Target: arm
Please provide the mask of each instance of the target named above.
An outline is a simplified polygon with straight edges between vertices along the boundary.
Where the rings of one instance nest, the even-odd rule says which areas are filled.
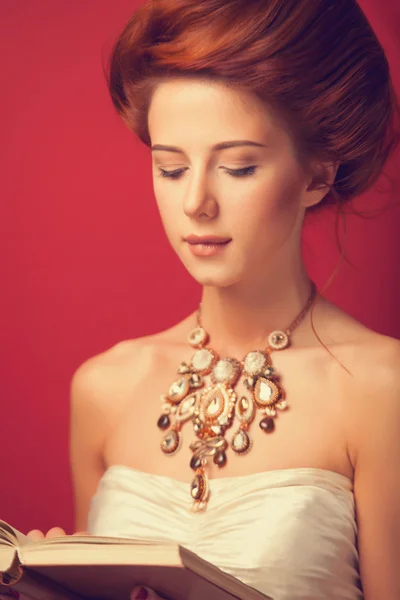
[[[75,529],[79,531],[87,529],[87,520],[91,499],[95,492],[100,479],[104,471],[102,453],[107,433],[107,411],[101,399],[104,394],[101,383],[101,367],[98,363],[98,357],[94,357],[81,365],[74,374],[71,384],[70,404],[71,408],[70,433],[70,464],[74,495],[75,517]]]
[[[88,513],[91,499],[97,487],[100,478],[104,471],[102,456],[102,450],[107,430],[106,426],[107,420],[105,414],[108,410],[102,405],[106,404],[103,399],[105,386],[101,379],[102,370],[101,365],[101,354],[88,360],[77,369],[72,378],[70,397],[70,466],[74,493],[75,525],[76,534],[86,533]],[[35,541],[45,537],[52,537],[66,535],[65,531],[58,527],[54,527],[45,534],[39,530],[32,530],[26,535]]]
[[[351,455],[355,471],[355,487],[356,515],[358,526],[358,541],[360,561],[360,570],[365,600],[398,600],[400,596],[400,466],[398,462],[400,455],[400,342],[393,340],[387,344],[385,351],[381,352],[376,363],[372,354],[369,364],[365,363],[364,380],[354,398],[354,405],[350,412],[351,434]]]

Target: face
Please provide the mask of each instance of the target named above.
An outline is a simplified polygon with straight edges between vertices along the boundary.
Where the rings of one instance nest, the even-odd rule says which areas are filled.
[[[299,161],[290,134],[276,116],[259,99],[249,92],[226,87],[218,83],[178,78],[160,83],[154,92],[148,116],[148,123],[152,147],[154,192],[166,233],[173,248],[189,272],[200,284],[225,287],[243,282],[250,283],[252,278],[261,276],[272,262],[280,259],[295,260],[300,252],[301,230],[306,206],[316,201],[307,189],[309,181]]]

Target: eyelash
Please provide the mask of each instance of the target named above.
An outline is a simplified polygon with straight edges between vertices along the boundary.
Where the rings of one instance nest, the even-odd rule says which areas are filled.
[[[225,170],[234,177],[243,177],[250,176],[254,174],[257,168],[256,166],[252,166],[244,168],[235,170]],[[160,168],[159,176],[163,178],[179,179],[181,174],[183,173],[185,169],[181,169],[174,171],[166,171]]]

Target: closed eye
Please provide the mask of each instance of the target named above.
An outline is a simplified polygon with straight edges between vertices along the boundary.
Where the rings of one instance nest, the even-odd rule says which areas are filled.
[[[234,170],[230,169],[225,169],[227,173],[234,177],[244,177],[249,176],[254,174],[258,166],[250,166],[243,168]],[[159,176],[163,178],[179,179],[182,174],[186,169],[180,169],[172,171],[166,171],[160,168],[159,172]]]

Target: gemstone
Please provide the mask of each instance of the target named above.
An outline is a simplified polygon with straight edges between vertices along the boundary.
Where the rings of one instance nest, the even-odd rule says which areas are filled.
[[[158,427],[163,430],[168,428],[170,425],[170,419],[168,415],[166,414],[162,414],[157,423]]]
[[[254,389],[254,399],[257,405],[261,408],[268,406],[273,406],[276,402],[279,397],[280,390],[277,385],[273,382],[261,376],[257,381],[256,385]]]
[[[213,460],[214,464],[215,464],[220,468],[221,468],[226,465],[227,460],[226,453],[223,451],[222,451],[215,454]]]
[[[250,446],[250,439],[247,433],[243,429],[239,429],[237,433],[233,437],[231,442],[231,446],[234,451],[239,454],[245,453],[249,450]]]
[[[239,402],[238,404],[239,412],[242,414],[244,414],[248,409],[250,405],[250,401],[245,397],[242,397]]]
[[[182,423],[187,421],[193,416],[196,404],[197,398],[197,394],[193,394],[183,399],[179,405],[176,412],[176,417],[177,421]]]
[[[239,419],[243,422],[249,422],[253,419],[255,411],[255,406],[253,400],[245,397],[243,397],[237,402],[236,409],[236,413]]]
[[[190,387],[197,389],[197,388],[201,388],[203,385],[203,381],[201,377],[199,377],[195,372],[191,377],[189,381]]]
[[[275,374],[275,369],[273,367],[269,366],[263,372],[263,374],[267,377],[273,377]]]
[[[205,344],[207,341],[208,336],[205,330],[201,327],[197,327],[191,331],[188,336],[188,340],[190,344],[191,345],[195,347]]]
[[[203,475],[199,474],[197,474],[192,481],[191,486],[191,495],[194,500],[198,501],[203,499],[204,494],[206,486],[205,483],[205,479]]]
[[[206,507],[206,502],[202,502],[196,501],[191,508],[192,512],[196,513],[204,511]]]
[[[190,462],[190,468],[193,470],[197,470],[201,465],[201,458],[200,458],[197,456],[193,456]]]
[[[272,395],[273,391],[269,385],[262,381],[261,381],[260,385],[259,394],[261,400],[267,403],[270,399]]]
[[[205,373],[211,369],[214,359],[214,354],[210,350],[206,349],[201,349],[196,351],[192,358],[192,366],[196,371]]]
[[[270,433],[274,431],[275,427],[274,419],[270,417],[266,417],[260,421],[259,425],[262,430],[266,433]]]
[[[219,425],[223,427],[229,426],[233,419],[236,400],[236,394],[231,388],[227,388],[224,384],[217,384],[204,390],[200,398],[199,405],[199,413],[198,418],[203,425],[208,428],[214,425]]]
[[[215,425],[211,426],[211,431],[216,435],[220,435],[221,433],[221,426],[219,425]]]
[[[192,422],[195,434],[199,437],[202,437],[202,435],[205,425],[198,417],[194,417]]]
[[[255,379],[252,377],[247,377],[244,381],[244,383],[248,390],[253,388],[255,383]]]
[[[224,405],[224,399],[220,392],[217,390],[211,397],[208,403],[207,407],[205,411],[207,415],[211,417],[215,417],[222,413]]]
[[[188,366],[186,362],[182,362],[178,369],[178,373],[181,374],[186,374],[190,372],[189,366]]]
[[[188,377],[183,377],[172,384],[169,390],[168,395],[168,399],[174,402],[180,402],[185,396],[189,390],[189,381]]]
[[[244,368],[247,374],[252,375],[256,375],[260,374],[267,363],[267,358],[265,354],[259,351],[254,351],[247,354],[244,360]]]
[[[180,442],[179,434],[174,430],[172,430],[164,437],[161,443],[161,447],[162,451],[166,454],[172,454],[178,449]]]
[[[240,363],[234,359],[222,359],[218,361],[213,370],[213,375],[216,382],[221,383],[226,383],[231,384],[235,383],[240,371]]]
[[[289,344],[289,339],[286,333],[282,331],[275,331],[270,334],[270,335],[268,339],[268,343],[272,349],[280,350],[286,348]]]
[[[287,409],[288,407],[287,401],[285,400],[280,400],[280,401],[276,403],[276,408],[277,408],[282,411]]]

